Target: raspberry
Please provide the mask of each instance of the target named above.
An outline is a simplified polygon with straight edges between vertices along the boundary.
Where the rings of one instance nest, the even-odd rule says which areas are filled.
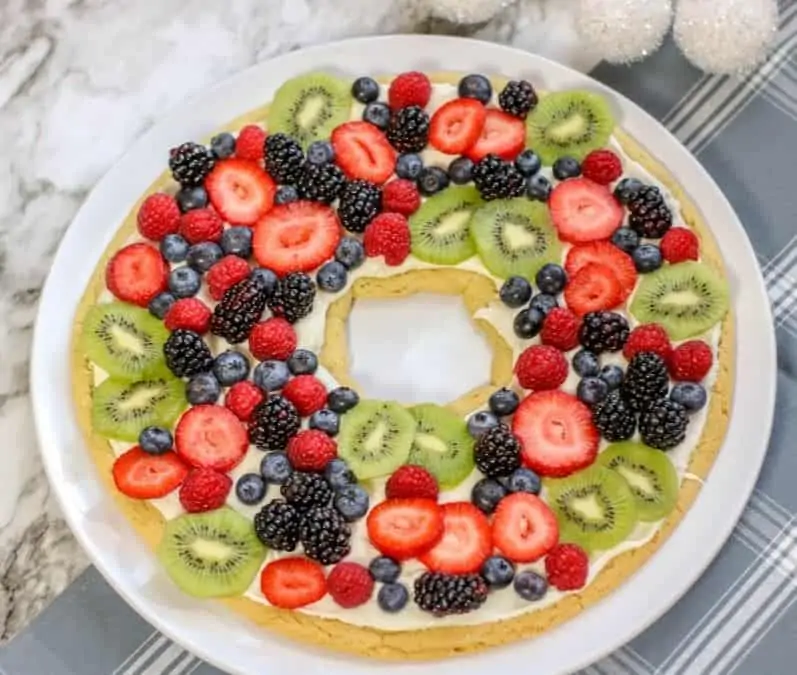
[[[223,222],[216,212],[208,208],[190,210],[181,216],[179,229],[180,233],[190,244],[194,244],[207,241],[215,242],[219,242],[223,233]]]
[[[439,491],[436,479],[424,467],[412,465],[405,465],[398,468],[387,481],[385,489],[387,499],[400,498],[420,498],[437,500]]]
[[[556,389],[566,380],[568,372],[568,364],[562,353],[554,347],[545,345],[536,345],[526,349],[520,356],[515,366],[515,373],[522,388],[538,391]]]
[[[255,325],[249,336],[249,349],[255,358],[262,361],[272,359],[284,361],[294,352],[297,346],[297,337],[293,326],[286,319],[279,317],[273,317]]]
[[[249,420],[254,410],[264,399],[263,391],[253,383],[249,381],[241,381],[232,385],[226,394],[224,402],[226,407],[234,413],[240,420],[245,421]]]
[[[337,457],[337,446],[335,441],[322,431],[311,429],[301,431],[290,439],[287,446],[287,456],[292,466],[298,470],[319,472],[323,471],[329,462]]]
[[[236,157],[247,160],[257,161],[263,159],[264,155],[264,145],[266,137],[266,133],[259,127],[255,125],[247,125],[240,131],[236,140],[235,153]]]
[[[545,319],[541,333],[541,340],[544,345],[548,345],[562,351],[568,351],[576,347],[579,342],[578,336],[580,325],[580,321],[571,311],[565,308],[557,307],[552,309]]]
[[[241,257],[234,255],[227,255],[212,266],[208,272],[206,279],[211,297],[217,301],[221,301],[226,291],[236,284],[245,279],[250,275],[251,271],[247,262]]]
[[[549,584],[562,591],[580,589],[585,585],[588,574],[589,559],[586,553],[578,545],[565,543],[556,545],[548,554],[545,559],[545,569]]]
[[[699,254],[699,242],[695,234],[691,231],[685,228],[678,227],[668,230],[664,235],[660,243],[660,248],[663,258],[670,263],[677,263],[689,260],[698,260]]]
[[[367,257],[373,257],[383,255],[386,264],[390,266],[396,266],[401,264],[410,253],[410,234],[407,220],[403,215],[396,213],[381,213],[366,228],[363,241]]]
[[[620,159],[612,152],[608,150],[596,150],[589,153],[584,160],[581,167],[583,176],[599,184],[607,185],[618,179],[622,174],[622,165]]]
[[[413,105],[424,107],[428,104],[431,96],[431,83],[427,76],[421,72],[413,71],[398,75],[390,84],[388,92],[388,101],[391,108],[396,109],[407,107]]]
[[[157,193],[147,197],[140,207],[137,216],[137,225],[139,233],[145,238],[159,242],[165,235],[177,233],[180,222],[180,210],[174,198],[164,193]]]
[[[205,333],[209,330],[212,316],[211,310],[201,301],[196,298],[184,298],[178,300],[171,305],[164,318],[165,327],[172,331],[179,329],[186,329],[197,333],[201,335]]]
[[[395,212],[403,215],[408,216],[415,212],[420,206],[421,202],[420,194],[414,182],[406,179],[396,179],[386,184],[383,188],[382,198],[383,210],[387,212]]]
[[[282,395],[293,404],[300,416],[308,416],[324,407],[326,403],[327,393],[326,388],[318,379],[311,375],[300,375],[291,379],[285,386],[282,391]]]
[[[179,490],[179,500],[186,512],[193,513],[213,510],[223,506],[232,485],[232,479],[227,475],[211,469],[203,468],[193,469],[188,473]]]
[[[623,354],[629,362],[638,352],[652,352],[657,354],[667,363],[672,351],[672,347],[668,336],[665,329],[659,324],[653,323],[636,327],[631,332],[623,349]]]
[[[668,364],[670,374],[673,380],[682,381],[700,382],[708,373],[713,363],[713,355],[710,347],[704,342],[697,340],[693,340],[681,344],[672,351]]]
[[[370,574],[366,568],[356,563],[348,562],[341,562],[334,567],[327,578],[327,590],[334,601],[343,608],[353,608],[361,605],[369,600],[373,592],[374,582]]]

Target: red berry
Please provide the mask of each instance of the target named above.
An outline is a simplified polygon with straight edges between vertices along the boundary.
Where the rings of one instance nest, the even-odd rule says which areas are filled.
[[[663,358],[666,364],[669,359],[672,351],[672,347],[666,331],[661,325],[654,323],[635,327],[630,333],[627,341],[623,348],[623,354],[629,362],[638,352],[652,352],[657,354]]]
[[[264,145],[266,137],[266,133],[258,125],[246,125],[239,133],[236,140],[235,149],[235,156],[241,159],[255,161],[262,160],[264,156]]]
[[[493,545],[490,524],[486,516],[475,506],[469,502],[449,502],[441,506],[443,517],[443,536],[436,545],[420,557],[420,561],[429,569],[433,571],[454,574],[467,574],[479,571],[491,553]]]
[[[578,316],[582,316],[590,312],[612,309],[621,304],[625,297],[623,289],[613,269],[605,265],[596,263],[587,263],[568,281],[564,294],[566,305]]]
[[[171,331],[182,329],[190,330],[200,334],[204,334],[209,330],[212,316],[211,310],[201,301],[196,298],[182,298],[174,302],[168,310],[164,318],[165,326]]]
[[[137,243],[126,246],[115,253],[107,265],[105,273],[106,286],[114,296],[126,302],[144,307],[156,296],[167,289],[169,267],[157,250],[147,243]]]
[[[183,414],[175,430],[175,447],[178,455],[193,467],[213,469],[221,472],[231,470],[242,461],[246,453],[249,443],[246,429],[235,415],[223,406],[205,404],[193,407]]]
[[[331,460],[337,458],[337,445],[335,441],[322,431],[311,429],[301,431],[291,438],[287,446],[287,456],[292,466],[297,470],[321,472]]]
[[[420,466],[412,465],[405,465],[398,468],[387,481],[385,488],[385,494],[388,499],[399,498],[423,498],[437,500],[439,492],[437,481],[428,470]]]
[[[327,585],[328,591],[333,600],[341,607],[349,609],[362,605],[370,599],[374,586],[374,582],[368,570],[360,564],[349,562],[339,562],[332,570],[327,579]]]
[[[380,503],[369,512],[366,520],[368,536],[372,544],[383,554],[399,561],[415,557],[422,554],[437,544],[443,536],[444,527],[442,511],[434,500],[426,499],[391,499]]]
[[[608,188],[584,178],[573,178],[559,183],[553,190],[549,199],[549,208],[553,222],[562,240],[572,243],[580,243],[597,240],[608,239],[621,224],[624,216],[623,208]]]
[[[192,513],[214,510],[223,506],[230,491],[232,484],[231,478],[227,475],[211,469],[199,468],[190,471],[181,485],[179,492],[180,503],[187,512]]]
[[[240,420],[245,421],[249,420],[253,411],[264,399],[264,395],[261,389],[253,383],[249,381],[241,381],[232,385],[225,396],[225,406],[235,414]]]
[[[300,416],[306,417],[319,410],[326,404],[327,392],[326,387],[317,378],[312,375],[298,375],[290,380],[282,390],[282,395],[292,403],[295,407]]]
[[[249,350],[256,359],[262,361],[273,359],[284,361],[294,352],[297,346],[297,338],[294,328],[286,319],[279,317],[273,317],[255,325],[249,335]]]
[[[352,121],[337,127],[330,136],[337,163],[349,179],[367,180],[381,186],[393,173],[396,159],[396,152],[388,141],[384,133],[372,124],[362,121]]]
[[[484,126],[487,115],[487,111],[483,104],[473,99],[462,98],[449,101],[436,110],[430,121],[429,142],[434,148],[448,154],[461,154],[467,150],[478,140]]]
[[[673,380],[682,381],[699,382],[705,378],[711,368],[713,361],[713,355],[710,347],[704,342],[697,340],[693,340],[683,343],[674,349],[669,360],[669,371]]]
[[[665,260],[672,264],[690,260],[697,261],[699,257],[699,241],[696,235],[690,230],[681,227],[672,228],[666,232],[660,243],[660,250]]]
[[[607,241],[596,241],[573,246],[568,252],[565,264],[565,269],[569,278],[574,277],[581,268],[590,263],[600,264],[611,269],[623,289],[624,298],[629,296],[633,291],[637,281],[637,272],[631,256]]]
[[[154,499],[166,496],[182,483],[188,473],[189,468],[176,453],[170,451],[160,455],[155,455],[145,452],[140,447],[136,446],[121,455],[115,460],[112,471],[114,481],[119,491],[129,497],[136,499]]]
[[[142,204],[137,215],[137,228],[142,237],[159,242],[165,235],[176,233],[179,227],[180,219],[180,210],[174,198],[166,193],[158,193],[148,196]]]
[[[568,371],[568,364],[562,352],[552,346],[542,345],[534,345],[524,350],[518,359],[515,366],[515,373],[520,384],[524,389],[541,390],[556,389],[563,384],[567,377]]]
[[[404,179],[396,179],[389,182],[384,186],[382,194],[382,200],[383,210],[387,212],[395,212],[403,215],[408,216],[415,212],[420,207],[421,201],[420,194],[415,183],[412,181]]]
[[[586,583],[588,575],[589,559],[585,551],[575,544],[562,543],[556,546],[549,552],[545,559],[545,566],[546,574],[549,584],[561,591],[581,589]]]
[[[430,100],[432,88],[429,78],[423,73],[416,71],[401,73],[391,83],[388,90],[388,101],[391,108],[396,109],[414,105],[425,107]]]
[[[607,185],[618,179],[622,174],[622,164],[619,158],[614,153],[609,150],[594,150],[587,155],[582,163],[582,175],[587,178],[595,182],[603,185]]]
[[[262,571],[260,579],[261,592],[271,605],[285,609],[296,609],[318,601],[326,595],[327,587],[323,566],[306,558],[296,556],[279,559],[269,563]]]
[[[235,158],[217,161],[204,183],[212,205],[227,222],[242,225],[252,225],[272,208],[277,187],[272,179],[257,162]]]
[[[218,243],[222,237],[224,226],[223,222],[217,213],[213,209],[207,208],[191,210],[182,215],[180,225],[180,233],[190,244],[194,244],[208,241]]]
[[[549,507],[538,497],[529,493],[518,492],[505,497],[500,501],[493,517],[492,530],[492,539],[497,549],[512,561],[525,563],[536,561],[551,550],[557,544],[559,537],[559,529],[557,519]]]
[[[568,351],[575,348],[579,342],[578,336],[580,321],[569,309],[557,307],[551,310],[545,319],[541,333],[541,341],[544,345],[548,345],[562,351]]]
[[[487,109],[482,131],[476,141],[464,154],[476,163],[490,153],[507,160],[513,160],[524,149],[526,134],[524,121],[502,111],[494,109]]]
[[[251,272],[249,265],[243,258],[235,255],[227,255],[213,265],[207,273],[206,280],[211,297],[216,301],[220,301],[227,290],[249,276]]]
[[[410,253],[410,233],[408,223],[405,217],[397,213],[381,213],[366,227],[363,241],[366,255],[372,257],[383,255],[386,264],[390,266],[400,265]]]

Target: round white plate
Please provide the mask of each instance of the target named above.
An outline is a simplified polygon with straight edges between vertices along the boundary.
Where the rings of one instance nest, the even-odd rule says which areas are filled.
[[[621,111],[620,124],[666,164],[692,194],[710,225],[714,228],[730,275],[737,334],[735,362],[736,381],[727,440],[695,505],[656,556],[610,596],[571,621],[535,640],[435,664],[436,675],[462,675],[492,671],[519,672],[532,662],[535,671],[552,675],[577,670],[626,642],[666,611],[695,582],[729,535],[751,491],[766,452],[774,406],[775,380],[775,347],[769,305],[753,251],[734,212],[714,182],[687,151],[661,125],[634,104],[586,76],[531,54],[497,45],[447,37],[395,36],[353,40],[295,52],[249,69],[174,110],[147,132],[96,186],[65,235],[42,296],[34,340],[31,374],[34,408],[42,455],[53,487],[73,532],[109,583],[149,622],[197,655],[230,672],[248,675],[280,672],[372,674],[376,666],[372,661],[346,658],[286,642],[228,612],[218,603],[196,601],[176,590],[97,480],[72,412],[69,359],[73,312],[100,256],[133,203],[164,168],[167,149],[187,139],[204,137],[227,121],[266,102],[285,79],[313,69],[335,69],[352,75],[397,72],[410,69],[472,71],[524,77],[544,88],[587,87],[609,96]],[[399,663],[380,666],[379,671],[404,674],[425,672],[425,664]]]

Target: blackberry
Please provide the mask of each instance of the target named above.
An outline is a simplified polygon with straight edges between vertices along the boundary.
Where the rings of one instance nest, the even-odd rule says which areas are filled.
[[[283,500],[277,499],[266,504],[254,517],[254,525],[255,533],[262,542],[271,549],[283,551],[294,551],[299,539],[299,513],[294,507]]]
[[[530,111],[537,105],[538,101],[537,95],[532,85],[528,82],[524,80],[518,81],[513,80],[507,83],[499,95],[499,105],[506,112],[518,118],[525,119]]]
[[[300,511],[304,511],[318,507],[328,507],[334,492],[322,475],[315,473],[311,473],[294,471],[280,489],[282,495],[286,501]]]
[[[522,196],[525,189],[525,179],[513,163],[504,160],[493,154],[488,154],[475,165],[472,172],[472,177],[476,187],[485,201]]]
[[[630,439],[636,431],[636,417],[634,413],[626,404],[619,391],[615,390],[608,394],[604,400],[596,405],[593,411],[593,421],[596,427],[607,441],[616,442]]]
[[[167,366],[176,377],[190,377],[202,373],[211,371],[213,363],[213,357],[211,351],[200,335],[193,331],[182,329],[176,329],[168,338],[163,349]]]
[[[520,443],[505,424],[501,423],[492,427],[480,437],[476,443],[474,451],[474,457],[476,465],[482,473],[491,478],[497,478],[507,476],[520,467]]]
[[[663,197],[658,187],[646,185],[638,189],[627,203],[630,214],[629,221],[629,226],[643,238],[656,239],[663,237],[672,225],[672,214]]]
[[[311,313],[316,293],[316,285],[310,276],[302,272],[294,272],[280,279],[272,295],[268,299],[268,305],[274,315],[283,317],[292,324]]]
[[[596,354],[604,352],[616,352],[622,349],[629,337],[629,326],[627,320],[618,313],[606,311],[586,313],[579,331],[579,342],[587,349]]]
[[[281,451],[285,449],[289,440],[298,432],[300,425],[300,418],[293,404],[282,396],[277,395],[270,397],[258,405],[253,412],[249,424],[249,440],[259,449],[265,451]]]
[[[422,107],[413,105],[399,109],[392,114],[389,123],[386,134],[389,141],[400,153],[414,153],[422,151],[427,146],[430,123],[429,115]]]
[[[215,158],[211,150],[202,145],[190,142],[186,142],[175,148],[171,149],[168,163],[174,179],[184,187],[192,187],[201,185],[214,166]]]
[[[382,206],[382,193],[380,188],[375,184],[362,180],[355,180],[346,184],[341,192],[338,208],[338,214],[344,228],[351,232],[362,233],[381,210]]]
[[[278,182],[284,184],[293,184],[301,173],[305,158],[301,147],[297,141],[282,132],[267,136],[264,147],[265,158],[264,162],[266,171]]]
[[[664,361],[659,355],[652,352],[639,352],[631,360],[626,370],[625,378],[620,386],[620,391],[628,406],[635,412],[641,412],[666,396],[669,382],[667,368]]]
[[[300,539],[306,556],[324,565],[335,564],[348,555],[351,550],[351,529],[341,515],[333,508],[320,506],[309,509],[302,518],[299,530]]]
[[[488,592],[488,588],[484,579],[479,574],[455,575],[430,572],[426,572],[414,581],[414,601],[423,610],[437,616],[443,616],[453,614],[463,614],[477,609],[485,602]]]
[[[231,344],[237,344],[246,340],[254,325],[260,320],[266,305],[267,287],[261,277],[253,276],[236,284],[226,291],[222,299],[215,307],[211,322],[211,332],[215,335],[221,337]]]
[[[643,442],[648,446],[662,450],[669,450],[681,443],[685,438],[688,421],[688,416],[684,406],[670,399],[663,398],[655,402],[646,410],[640,414],[639,423],[640,434]]]
[[[303,168],[296,181],[296,187],[300,198],[328,204],[332,202],[338,197],[346,182],[345,177],[340,168],[333,164],[313,164],[308,162],[304,164]]]

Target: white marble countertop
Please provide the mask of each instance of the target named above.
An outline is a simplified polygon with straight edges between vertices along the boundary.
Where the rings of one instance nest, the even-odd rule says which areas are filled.
[[[476,26],[454,25],[429,18],[428,0],[228,0],[219,11],[197,0],[5,0],[0,5],[0,337],[4,352],[0,369],[0,438],[4,439],[3,460],[4,483],[0,495],[0,643],[14,636],[89,564],[66,527],[50,494],[38,455],[29,397],[28,372],[30,341],[39,295],[60,238],[91,187],[128,145],[167,109],[198,90],[252,64],[285,51],[331,40],[361,35],[416,32],[466,35],[529,49],[584,70],[596,63],[577,46],[569,14],[574,0],[519,0],[500,11],[492,21]]]

